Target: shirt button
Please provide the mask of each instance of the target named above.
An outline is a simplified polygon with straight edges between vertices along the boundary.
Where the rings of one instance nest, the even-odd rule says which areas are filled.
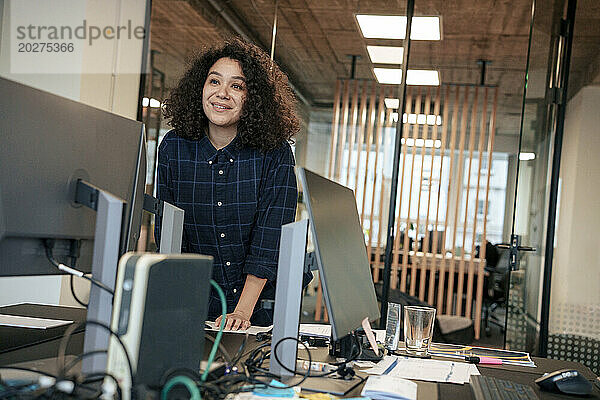
[[[218,206],[222,206],[222,202],[220,201],[218,202],[217,203]]]
[[[208,163],[210,165],[212,165],[213,161],[211,160],[209,160]]]
[[[223,170],[219,170],[219,174],[222,175],[223,175],[224,171]]]
[[[232,163],[234,162],[234,161],[231,157],[229,161]]]
[[[233,290],[233,293],[237,293],[237,289],[235,287]]]
[[[228,261],[224,264],[226,264],[226,266],[230,266],[231,264],[232,263]]]
[[[225,236],[225,233],[221,233],[220,236],[222,238],[226,237]]]

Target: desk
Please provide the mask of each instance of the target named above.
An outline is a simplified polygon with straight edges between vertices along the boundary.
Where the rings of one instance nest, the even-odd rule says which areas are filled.
[[[71,324],[43,330],[0,326],[0,366],[12,363],[29,361],[53,357],[57,355],[58,346],[63,335]],[[86,320],[86,309],[77,307],[70,307],[23,303],[15,305],[0,307],[0,314],[15,315],[31,317],[67,320],[78,322]],[[74,333],[67,349],[67,354],[80,354],[83,350],[83,342],[84,328],[82,327]]]
[[[538,367],[534,368],[515,366],[477,366],[483,376],[491,376],[496,378],[510,380],[518,383],[530,385],[541,400],[566,400],[567,396],[540,391],[533,381],[545,373],[561,369],[576,369],[589,379],[595,379],[595,375],[586,367],[579,363],[532,357]],[[473,399],[469,385],[441,384],[417,381],[418,387],[418,400],[457,399],[464,400]],[[20,364],[50,373],[54,372],[55,360],[50,359]],[[243,335],[224,335],[223,344],[230,353],[235,353],[243,339]],[[324,347],[310,351],[314,361],[333,361]],[[262,343],[250,337],[247,350],[255,348]],[[600,390],[594,385],[594,393],[585,399],[600,399]],[[347,397],[354,397],[360,395],[362,385],[349,393]],[[299,353],[299,358],[307,358],[302,349]]]

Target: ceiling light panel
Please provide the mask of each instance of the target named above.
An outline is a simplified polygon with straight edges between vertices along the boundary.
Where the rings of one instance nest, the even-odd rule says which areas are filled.
[[[406,24],[407,16],[379,15],[374,15],[358,14],[356,17],[362,34],[364,38],[373,39],[405,39]],[[411,35],[411,40],[441,40],[440,18],[436,16],[430,17],[413,17],[413,21]]]
[[[367,50],[372,63],[379,64],[402,64],[404,51],[403,47],[387,46],[367,46]]]
[[[385,106],[386,108],[393,109],[398,109],[399,107],[399,99],[395,98],[385,98],[384,100]]]
[[[407,85],[424,85],[439,86],[440,82],[439,76],[439,72],[436,70],[408,70],[407,75]]]
[[[435,70],[408,70],[407,75],[408,75],[407,84],[410,85],[439,86],[440,82],[439,76],[439,72]],[[373,70],[378,82],[381,84],[400,84],[402,81],[402,70],[398,68],[381,68],[375,67]]]

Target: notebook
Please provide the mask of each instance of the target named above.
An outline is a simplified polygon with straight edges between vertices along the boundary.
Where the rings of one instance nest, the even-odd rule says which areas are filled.
[[[369,376],[365,385],[361,393],[362,396],[371,398],[373,400],[384,400],[388,399],[397,400],[416,400],[417,396],[417,384],[409,380],[394,376],[388,375],[383,375],[379,376]]]

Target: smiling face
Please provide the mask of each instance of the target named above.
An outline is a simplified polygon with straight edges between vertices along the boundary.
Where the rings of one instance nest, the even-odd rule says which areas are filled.
[[[202,100],[203,110],[209,121],[209,131],[213,131],[215,127],[223,128],[231,128],[235,132],[240,117],[247,93],[246,86],[246,81],[239,62],[229,58],[220,58],[210,69],[203,87]]]

